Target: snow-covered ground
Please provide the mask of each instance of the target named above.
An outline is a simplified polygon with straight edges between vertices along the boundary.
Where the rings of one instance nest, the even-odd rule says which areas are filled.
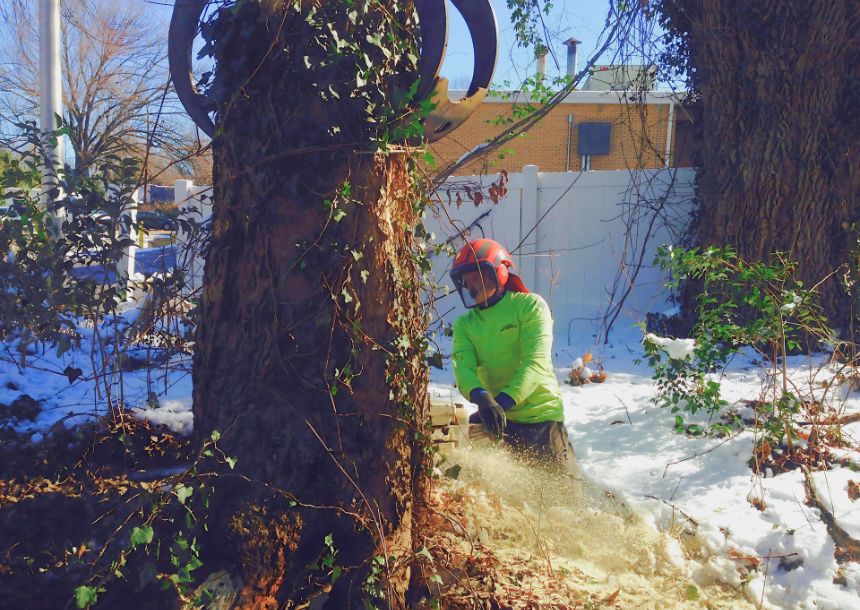
[[[191,355],[174,350],[168,352],[157,347],[140,346],[126,353],[136,362],[126,362],[122,373],[117,373],[115,365],[99,346],[111,344],[115,333],[124,332],[137,316],[138,309],[131,307],[114,322],[101,325],[97,330],[81,325],[77,330],[82,336],[80,349],[73,349],[58,358],[53,350],[30,347],[23,367],[17,343],[0,344],[0,403],[9,405],[24,393],[39,402],[42,410],[33,422],[27,419],[11,420],[17,432],[31,433],[32,442],[40,442],[45,434],[53,425],[72,426],[106,413],[109,405],[122,403],[156,423],[163,423],[178,433],[191,434],[193,423],[191,408],[192,385],[191,378]],[[71,369],[80,369],[77,377],[65,373]],[[148,361],[150,366],[141,366]]]
[[[642,356],[641,331],[632,327],[615,333],[612,345],[596,350],[587,345],[566,347],[559,339],[555,356],[559,381],[565,379],[575,358],[591,350],[608,375],[605,382],[574,387],[562,384],[568,429],[583,470],[590,478],[623,497],[646,521],[665,531],[680,525],[697,533],[705,560],[684,566],[697,582],[704,585],[715,580],[744,587],[750,601],[764,608],[860,608],[860,566],[854,563],[836,564],[834,545],[818,510],[806,504],[803,476],[800,470],[758,479],[748,467],[754,440],[751,430],[727,439],[685,436],[674,433],[674,415],[651,404],[656,390],[648,367],[633,362]],[[174,354],[169,363],[124,373],[122,379],[95,377],[91,353],[92,330],[84,330],[84,349],[58,358],[51,353],[29,355],[25,369],[9,360],[20,360],[10,346],[0,346],[6,353],[0,368],[0,403],[9,404],[24,393],[43,403],[43,409],[35,421],[16,421],[16,430],[29,432],[37,443],[53,424],[69,425],[104,411],[106,389],[148,418],[186,434],[192,427],[190,357]],[[849,482],[860,482],[860,474],[846,467],[813,474],[817,495],[847,533],[860,539],[860,502],[849,499]],[[732,402],[760,397],[764,373],[761,366],[738,357],[722,380],[723,396]],[[818,388],[827,371],[820,371],[822,359],[797,358],[790,362],[794,379],[808,382],[813,375]],[[431,394],[463,402],[452,385],[451,366],[433,372]],[[853,449],[844,450],[860,465],[860,423],[843,426],[842,433]],[[860,411],[860,392],[844,390],[838,397],[844,413]],[[70,384],[63,372],[69,366],[82,369],[82,376]],[[752,506],[752,498],[764,500],[764,511]]]

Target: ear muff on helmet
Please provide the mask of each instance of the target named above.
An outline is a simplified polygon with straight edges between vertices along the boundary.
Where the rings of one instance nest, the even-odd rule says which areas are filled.
[[[529,291],[525,286],[520,277],[511,271],[514,266],[512,261],[508,260],[504,260],[497,268],[497,275],[499,287],[507,291],[525,293],[529,293]]]
[[[508,261],[504,260],[496,268],[497,277],[498,283],[498,287],[503,290],[506,287],[509,275],[509,266],[513,264]]]

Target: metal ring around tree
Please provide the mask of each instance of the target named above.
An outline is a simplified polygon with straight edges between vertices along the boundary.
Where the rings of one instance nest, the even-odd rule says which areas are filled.
[[[466,97],[457,102],[448,100],[448,81],[438,76],[447,46],[448,25],[446,0],[414,0],[421,34],[421,48],[418,65],[420,81],[416,97],[416,105],[431,96],[437,103],[425,122],[425,137],[430,143],[443,138],[468,119],[487,94],[497,60],[498,44],[497,24],[490,0],[451,0],[464,18],[472,40],[475,59],[473,75]],[[178,98],[196,125],[211,138],[216,132],[214,123],[210,117],[205,98],[197,89],[192,72],[192,46],[198,30],[198,25],[208,0],[176,0],[171,18],[168,42],[168,56],[171,76]]]
[[[210,138],[214,136],[215,126],[207,110],[204,96],[197,91],[192,72],[192,46],[198,30],[198,24],[208,0],[176,0],[170,22],[168,42],[168,55],[171,78],[178,98],[196,125]]]
[[[498,28],[496,18],[490,0],[451,0],[461,14],[467,25],[473,46],[475,64],[472,79],[466,96],[472,96],[481,88],[488,89],[491,82],[497,60],[498,48]]]
[[[414,0],[416,11],[418,15],[418,22],[421,44],[418,66],[420,80],[415,99],[420,102],[425,99],[432,91],[444,60],[447,45],[448,25],[446,0]]]
[[[437,105],[425,121],[425,139],[429,142],[435,142],[445,137],[467,120],[474,112],[487,95],[495,68],[498,50],[498,33],[497,22],[490,0],[451,0],[464,18],[472,40],[475,62],[472,79],[465,98],[455,102],[450,101],[448,91],[448,81],[444,78],[437,78],[431,96]]]

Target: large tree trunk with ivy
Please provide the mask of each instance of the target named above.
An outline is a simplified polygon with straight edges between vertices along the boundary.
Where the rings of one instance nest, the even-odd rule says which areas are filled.
[[[409,579],[409,564],[426,471],[424,423],[427,409],[424,321],[419,292],[420,270],[412,239],[420,217],[420,189],[407,154],[375,150],[373,143],[386,128],[381,114],[412,75],[404,7],[384,0],[350,15],[340,3],[325,4],[313,15],[269,2],[246,2],[220,12],[206,31],[216,58],[215,92],[220,128],[214,143],[215,209],[194,367],[195,438],[199,447],[217,430],[218,447],[236,466],[216,479],[202,551],[208,566],[224,564],[241,583],[239,607],[295,608],[312,599],[327,609],[403,606]],[[368,34],[390,32],[406,40],[386,50],[369,42]]]
[[[855,108],[860,86],[860,4],[855,0],[758,0],[749,3],[730,0],[663,0],[662,13],[673,44],[666,58],[687,71],[696,101],[694,107],[700,150],[696,195],[700,205],[693,236],[698,245],[733,245],[745,259],[765,261],[773,251],[783,251],[800,263],[799,272],[807,285],[813,285],[848,261],[855,234],[851,224],[858,220],[858,195],[860,188],[860,115]],[[831,322],[846,330],[851,320],[850,301],[840,281],[842,273],[837,273],[820,286],[822,303]]]

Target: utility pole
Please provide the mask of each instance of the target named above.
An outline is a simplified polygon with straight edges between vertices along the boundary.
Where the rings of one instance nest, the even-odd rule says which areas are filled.
[[[40,128],[44,134],[58,129],[56,115],[62,116],[62,95],[60,53],[60,0],[40,0],[39,9],[39,33],[40,51],[39,55],[40,75]],[[57,184],[57,175],[62,167],[63,153],[62,140],[58,138],[56,146],[47,143],[48,158],[42,168],[42,188],[44,193]]]

